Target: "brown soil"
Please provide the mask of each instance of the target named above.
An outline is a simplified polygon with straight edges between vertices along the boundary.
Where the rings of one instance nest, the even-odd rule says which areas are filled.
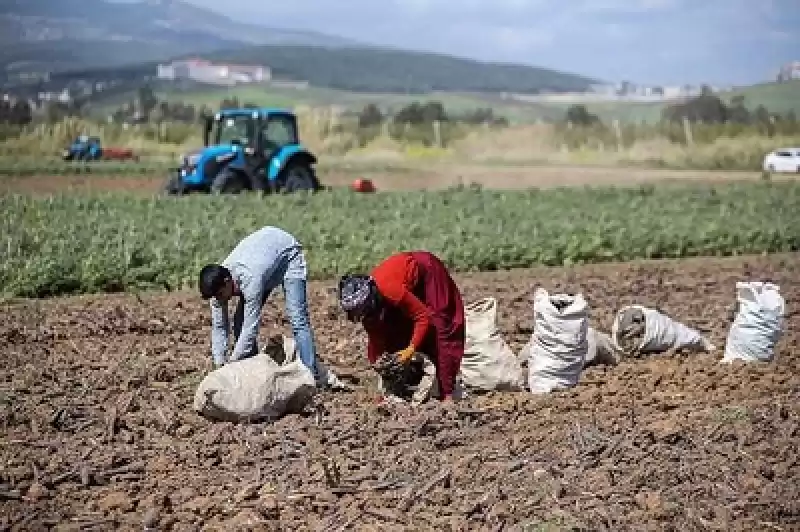
[[[399,190],[439,189],[457,185],[479,184],[488,188],[511,189],[538,187],[601,185],[638,185],[643,183],[700,181],[711,182],[758,179],[761,174],[749,172],[682,171],[650,169],[577,167],[521,167],[465,165],[456,166],[448,165],[427,167],[399,172],[373,171],[360,171],[348,172],[336,170],[322,172],[320,178],[325,185],[334,187],[349,186],[356,178],[368,178],[374,181],[378,189],[386,191]],[[160,192],[164,184],[165,176],[139,176],[135,177],[90,175],[86,176],[44,176],[8,178],[0,179],[0,193],[5,192],[46,195],[64,192],[106,192],[115,191],[138,192],[149,195]]]
[[[762,279],[780,283],[790,311],[775,363],[761,366],[719,365],[717,355],[666,354],[585,371],[577,388],[539,398],[523,392],[475,397],[448,409],[428,404],[416,410],[374,404],[373,377],[364,361],[364,334],[333,312],[332,283],[311,283],[312,317],[321,357],[342,376],[358,384],[354,393],[322,394],[323,415],[289,416],[271,424],[212,423],[191,411],[194,389],[208,368],[209,313],[193,293],[97,296],[6,304],[0,324],[1,530],[141,530],[145,523],[162,530],[800,530],[800,350],[800,254],[784,256],[650,263],[465,275],[458,278],[468,301],[491,294],[499,298],[501,332],[516,351],[531,333],[533,290],[538,283],[551,290],[583,291],[592,306],[592,324],[607,331],[615,309],[632,301],[656,307],[707,333],[718,347],[724,346],[737,280]],[[278,294],[268,304],[261,335],[288,331]],[[339,468],[341,484],[329,487],[322,470],[326,462]]]

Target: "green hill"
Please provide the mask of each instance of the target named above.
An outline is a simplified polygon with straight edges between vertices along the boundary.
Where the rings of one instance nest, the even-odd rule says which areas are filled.
[[[309,81],[311,85],[360,92],[424,93],[434,91],[503,92],[574,91],[584,90],[597,81],[583,76],[530,66],[484,62],[440,54],[381,48],[357,48],[351,47],[329,48],[305,46],[260,46],[211,53],[203,56],[215,61],[245,64],[262,64],[271,67],[275,75],[292,79]]]

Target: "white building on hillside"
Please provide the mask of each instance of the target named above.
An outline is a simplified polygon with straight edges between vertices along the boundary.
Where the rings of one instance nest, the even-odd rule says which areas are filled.
[[[203,83],[219,85],[233,85],[241,83],[262,83],[271,80],[271,69],[264,66],[221,64],[215,64],[201,59],[194,58],[190,59],[174,61],[168,64],[158,65],[157,70],[158,79],[181,80],[191,80]]]

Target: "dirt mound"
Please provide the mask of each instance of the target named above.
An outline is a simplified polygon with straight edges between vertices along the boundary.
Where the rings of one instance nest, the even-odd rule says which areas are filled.
[[[537,282],[551,291],[583,291],[590,303],[592,324],[608,331],[615,308],[635,302],[655,307],[708,334],[716,345],[723,346],[733,306],[735,280],[762,279],[780,283],[791,314],[773,366],[719,365],[719,356],[667,354],[586,371],[576,389],[541,398],[522,393],[479,396],[449,409],[431,404],[415,410],[374,404],[373,376],[365,364],[363,334],[335,313],[329,283],[312,284],[312,317],[322,356],[341,375],[359,384],[354,394],[322,395],[320,406],[304,416],[290,416],[270,425],[212,423],[190,412],[194,389],[208,368],[209,319],[206,305],[192,294],[69,298],[4,306],[1,326],[0,422],[2,426],[0,487],[2,530],[142,530],[144,524],[158,530],[520,530],[530,523],[533,529],[652,530],[796,530],[800,525],[800,371],[799,340],[800,256],[656,263],[459,276],[466,300],[497,296],[503,335],[517,352],[530,336],[533,291]],[[288,331],[280,300],[270,302],[261,335]]]

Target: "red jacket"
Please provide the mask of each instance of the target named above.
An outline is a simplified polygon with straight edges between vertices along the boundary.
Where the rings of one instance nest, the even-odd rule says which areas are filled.
[[[423,343],[431,323],[430,312],[428,308],[414,293],[420,279],[420,273],[417,263],[410,253],[400,253],[389,257],[377,266],[371,274],[382,297],[391,305],[403,312],[413,323],[413,328],[409,345],[417,351]],[[386,350],[398,350],[406,347],[388,346],[385,332],[374,320],[367,320],[364,325],[369,338],[368,355],[370,362],[374,363]]]

